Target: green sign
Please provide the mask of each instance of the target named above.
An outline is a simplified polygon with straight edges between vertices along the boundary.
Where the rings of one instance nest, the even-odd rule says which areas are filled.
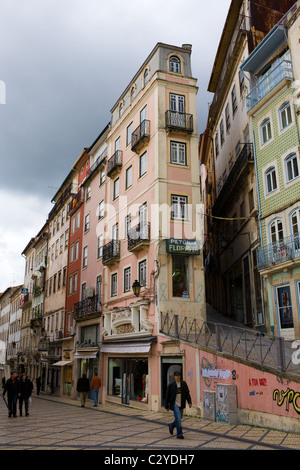
[[[195,240],[190,240],[172,239],[168,239],[167,242],[167,253],[176,254],[198,255],[200,255],[200,242]]]

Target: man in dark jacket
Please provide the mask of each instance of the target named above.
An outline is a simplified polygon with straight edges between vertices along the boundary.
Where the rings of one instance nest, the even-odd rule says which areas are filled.
[[[11,372],[11,378],[8,379],[5,384],[3,392],[3,399],[7,391],[8,403],[9,417],[14,416],[12,417],[17,417],[16,411],[17,409],[17,404],[19,385],[19,380],[17,379],[17,375],[15,372]]]
[[[77,386],[77,391],[80,395],[81,408],[82,407],[86,406],[85,405],[88,393],[90,390],[90,384],[89,379],[88,379],[86,374],[83,374],[81,378],[78,379]]]
[[[26,373],[22,373],[19,383],[19,408],[20,416],[22,416],[22,412],[23,404],[24,401],[25,409],[25,415],[28,416],[29,414],[29,399],[31,395],[33,389],[33,385],[32,381],[28,378],[27,377]]]
[[[186,400],[188,403],[190,408],[192,407],[192,403],[190,394],[189,389],[185,381],[181,380],[180,372],[176,371],[174,374],[175,381],[168,385],[165,400],[165,407],[169,412],[169,409],[173,410],[175,419],[173,423],[169,424],[169,431],[172,436],[175,427],[176,427],[178,439],[183,439],[181,420],[183,415],[183,411],[186,406]]]

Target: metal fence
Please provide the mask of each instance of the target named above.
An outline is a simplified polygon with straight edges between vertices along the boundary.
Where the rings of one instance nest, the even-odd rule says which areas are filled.
[[[160,325],[160,332],[170,337],[179,339],[211,349],[217,352],[227,353],[235,358],[240,358],[256,364],[263,365],[277,371],[290,373],[300,377],[300,365],[294,359],[295,349],[292,348],[292,343],[283,338],[265,334],[253,329],[242,328],[234,326],[188,318],[161,312]]]

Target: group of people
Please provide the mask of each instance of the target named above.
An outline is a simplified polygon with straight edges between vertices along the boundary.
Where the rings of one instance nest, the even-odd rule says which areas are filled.
[[[26,373],[22,373],[19,378],[16,372],[11,372],[11,377],[7,381],[3,380],[2,387],[3,385],[3,398],[5,401],[5,396],[7,393],[7,399],[8,417],[17,417],[17,404],[19,400],[19,413],[21,417],[23,413],[23,404],[25,409],[25,416],[29,416],[29,403],[30,399],[33,389],[33,385],[32,381],[28,378]]]
[[[95,371],[92,379],[91,384],[85,373],[78,379],[77,386],[77,392],[79,393],[80,397],[81,407],[84,407],[86,402],[87,397],[90,390],[91,390],[93,398],[94,404],[93,406],[95,407],[98,405],[99,401],[99,392],[101,385],[101,378],[98,376],[96,371]]]

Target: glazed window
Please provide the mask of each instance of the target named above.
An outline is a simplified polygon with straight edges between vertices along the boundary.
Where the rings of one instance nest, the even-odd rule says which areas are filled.
[[[129,267],[124,269],[124,292],[129,292],[131,289],[131,268]]]
[[[276,243],[281,241],[284,237],[283,226],[283,224],[281,219],[278,219],[273,222],[272,222],[270,226],[271,242],[272,244],[276,244]]]
[[[132,121],[127,128],[126,144],[127,146],[131,143],[132,139],[133,125]]]
[[[170,61],[170,67],[169,67],[171,72],[180,73],[181,73],[181,64],[180,59],[176,56],[171,56]]]
[[[186,166],[187,162],[186,155],[186,144],[184,143],[176,142],[172,141],[171,144],[171,163],[173,164],[182,165]]]
[[[171,195],[171,219],[176,220],[188,220],[188,197],[186,196],[175,195]]]
[[[113,197],[114,200],[119,197],[119,178],[117,178],[114,182]]]
[[[87,265],[88,251],[88,247],[86,247],[88,246],[84,247],[83,252],[83,265],[81,266],[86,267]]]
[[[149,79],[149,69],[146,69],[144,73],[144,86],[146,85]]]
[[[292,122],[292,116],[290,102],[285,102],[279,109],[280,129],[283,130],[289,126]]]
[[[117,296],[117,273],[115,273],[111,275],[111,297],[116,296]]]
[[[271,123],[269,118],[268,118],[264,120],[260,126],[261,140],[262,145],[263,145],[268,142],[272,138]]]
[[[139,262],[139,282],[141,286],[146,286],[146,260],[142,260],[144,261]]]
[[[296,153],[291,153],[285,160],[287,182],[290,182],[295,179],[299,177],[299,172],[298,161]]]
[[[220,132],[221,146],[223,145],[224,141],[224,124],[223,119],[220,124]]]
[[[132,166],[130,166],[130,167],[126,169],[126,189],[127,189],[132,186]]]
[[[102,257],[103,251],[103,234],[102,234],[98,236],[97,253],[97,258],[98,258]]]
[[[99,210],[98,217],[99,219],[103,217],[104,217],[104,200],[102,200],[99,204]]]
[[[147,171],[147,152],[146,152],[140,156],[140,167],[139,176],[142,177]]]
[[[172,255],[172,293],[173,297],[185,297],[185,298],[189,297],[189,288],[188,269],[188,265],[189,257],[181,255]]]
[[[277,188],[277,183],[276,172],[275,167],[271,167],[266,171],[265,175],[266,191],[267,194],[269,194],[276,190]]]
[[[236,91],[236,87],[234,86],[232,90],[231,96],[232,102],[232,108],[233,114],[236,112],[237,108],[237,100]]]

